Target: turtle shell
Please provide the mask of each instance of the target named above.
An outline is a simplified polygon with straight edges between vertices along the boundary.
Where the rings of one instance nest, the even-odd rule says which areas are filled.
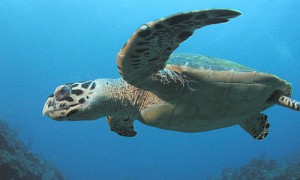
[[[197,55],[187,54],[174,54],[169,60],[166,69],[172,70],[180,73],[186,76],[188,80],[189,92],[176,100],[168,102],[164,101],[158,104],[149,107],[141,112],[142,116],[142,122],[154,126],[164,129],[168,129],[187,132],[194,132],[205,131],[235,125],[256,117],[264,110],[274,104],[273,95],[278,92],[287,96],[291,96],[291,85],[286,81],[281,79],[274,75],[265,73],[258,72],[252,69],[236,63],[226,60]]]

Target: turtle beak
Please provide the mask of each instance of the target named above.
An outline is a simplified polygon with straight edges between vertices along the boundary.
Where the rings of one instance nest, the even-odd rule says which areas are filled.
[[[61,120],[65,119],[65,115],[67,110],[69,109],[67,105],[63,105],[57,101],[54,97],[49,97],[46,102],[43,108],[43,110],[42,112],[44,116],[46,115],[50,118],[56,120]]]
[[[58,101],[55,97],[51,96],[50,96],[44,105],[42,113],[43,113],[44,117],[45,115],[52,119],[61,121],[64,120],[69,120],[70,116],[79,111],[78,108],[79,108],[83,105],[82,104],[76,103],[71,104],[66,101]]]
[[[52,111],[54,111],[54,107],[56,107],[56,102],[54,98],[49,97],[44,105],[43,110],[43,116],[47,115],[49,116],[48,114]]]

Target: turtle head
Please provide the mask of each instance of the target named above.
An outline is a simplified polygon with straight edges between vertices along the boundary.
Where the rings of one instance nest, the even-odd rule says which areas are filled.
[[[71,83],[64,85],[58,86],[52,95],[49,96],[44,106],[43,111],[43,115],[46,115],[51,118],[55,120],[87,120],[100,118],[94,115],[90,112],[93,111],[93,99],[95,99],[95,91],[96,83],[93,81],[85,81],[87,82]]]

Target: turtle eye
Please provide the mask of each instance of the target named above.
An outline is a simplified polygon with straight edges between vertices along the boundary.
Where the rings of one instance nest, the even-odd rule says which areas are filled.
[[[61,101],[66,99],[68,96],[69,98],[69,96],[71,92],[71,87],[67,85],[63,85],[58,87],[57,88],[55,91],[54,96],[57,101]]]

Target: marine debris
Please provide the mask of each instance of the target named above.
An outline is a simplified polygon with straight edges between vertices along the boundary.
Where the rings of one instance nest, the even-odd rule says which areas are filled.
[[[43,159],[37,155],[29,151],[29,148],[22,141],[17,138],[17,134],[16,130],[11,129],[5,121],[0,120],[0,175],[1,179],[23,179],[46,180],[50,179],[53,180],[62,180],[64,179],[60,171],[56,168],[49,162]]]

